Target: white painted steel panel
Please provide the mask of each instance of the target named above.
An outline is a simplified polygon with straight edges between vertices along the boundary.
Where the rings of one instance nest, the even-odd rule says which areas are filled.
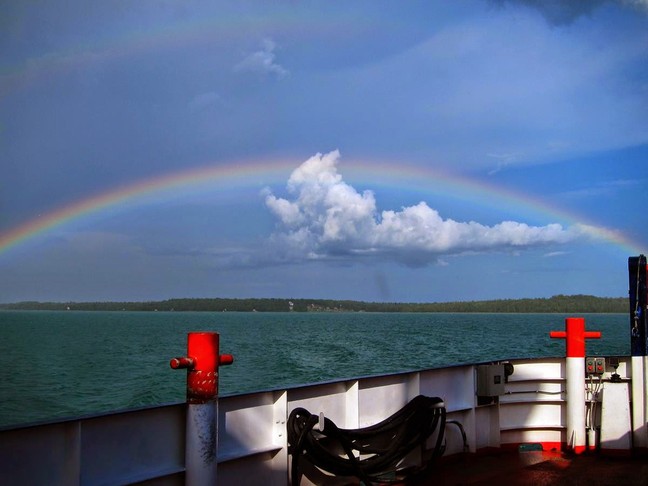
[[[559,403],[549,403],[539,402],[537,403],[513,403],[500,406],[500,426],[502,430],[515,429],[526,429],[556,427],[565,427],[565,416],[563,404]]]
[[[448,411],[471,409],[475,406],[476,401],[475,366],[459,366],[457,367],[445,368],[430,370],[421,373],[421,393],[430,396],[437,396],[443,398]]]
[[[285,485],[287,478],[287,443],[286,439],[287,391],[270,391],[227,397],[220,400],[218,477],[220,484]]]
[[[81,484],[126,484],[184,469],[185,419],[184,405],[172,408],[157,408],[98,417],[82,421],[81,430]]]
[[[601,420],[600,445],[602,450],[630,450],[632,446],[632,431],[630,414],[629,393],[629,387],[627,382],[617,383],[606,382],[603,387],[603,392],[601,414]]]
[[[241,451],[262,449],[274,443],[273,430],[273,420],[274,394],[270,392],[256,394],[237,396],[219,400],[219,455],[239,455]]]
[[[287,461],[280,464],[275,461],[277,453],[268,452],[244,456],[234,460],[218,464],[218,473],[219,485],[262,486],[287,486],[288,482]]]
[[[180,484],[177,473],[184,471],[185,404],[144,409],[13,430],[2,432],[0,436],[0,484],[33,484],[62,485],[127,484],[166,476],[172,478],[165,484]]]
[[[556,379],[565,379],[566,375],[565,368],[565,362],[564,358],[552,358],[554,359],[538,360],[510,361],[514,366],[514,373],[509,378],[509,383],[528,380],[539,381],[547,379],[551,380]]]
[[[314,414],[324,413],[325,416],[330,419],[340,427],[346,428],[348,423],[353,423],[358,419],[352,419],[347,422],[347,392],[354,382],[342,382],[330,383],[305,387],[299,387],[288,391],[288,414],[295,408],[302,407]]]
[[[6,431],[0,435],[0,484],[5,485],[38,484],[71,485],[79,484],[80,478],[80,423],[76,421],[52,424]]]
[[[413,398],[419,394],[418,384],[418,380],[412,380],[410,376],[404,375],[387,375],[389,376],[365,378],[359,381],[359,427],[363,427],[375,424],[397,411],[401,408]]]
[[[648,447],[648,412],[645,411],[648,406],[648,397],[645,396],[648,389],[648,375],[646,372],[646,365],[648,365],[648,358],[641,356],[632,356],[630,365],[632,380],[632,417],[633,439],[635,447]]]
[[[475,431],[475,439],[474,450],[486,447],[500,447],[500,424],[499,409],[497,405],[489,405],[477,408],[474,413]],[[449,431],[452,429],[449,426]]]
[[[346,415],[345,428],[354,429],[359,428],[359,381],[354,381],[347,384],[347,390],[345,395],[346,407]]]
[[[504,395],[500,396],[499,400],[501,404],[518,402],[555,401],[564,401],[565,393],[564,386],[565,384],[563,380],[554,382],[540,381],[531,381],[509,382],[506,386],[506,391]]]

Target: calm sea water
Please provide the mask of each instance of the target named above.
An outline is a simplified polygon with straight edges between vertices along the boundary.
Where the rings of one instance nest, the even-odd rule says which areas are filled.
[[[0,427],[17,424],[184,400],[186,372],[169,368],[169,358],[186,355],[186,334],[191,331],[215,331],[220,333],[221,352],[234,354],[235,364],[221,369],[220,384],[221,395],[336,379],[491,360],[564,355],[564,340],[549,339],[550,330],[564,330],[564,314],[492,314],[292,313],[189,313],[0,311],[0,354],[4,363],[0,368]],[[587,329],[603,331],[603,339],[587,341],[588,354],[628,355],[630,351],[628,318],[625,314],[586,315]]]

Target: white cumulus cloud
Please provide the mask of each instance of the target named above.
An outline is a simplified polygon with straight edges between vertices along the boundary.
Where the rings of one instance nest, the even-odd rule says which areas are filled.
[[[378,211],[374,192],[367,190],[361,193],[345,182],[338,171],[339,151],[334,151],[327,154],[316,154],[293,171],[287,183],[288,198],[277,197],[268,189],[265,194],[266,207],[278,218],[278,228],[271,241],[279,247],[284,258],[301,259],[306,258],[317,259],[350,255],[370,255],[413,264],[426,264],[436,261],[440,256],[469,252],[521,249],[543,245],[562,244],[584,234],[556,224],[532,226],[522,222],[506,221],[490,226],[473,221],[463,222],[445,219],[425,202],[395,210]]]

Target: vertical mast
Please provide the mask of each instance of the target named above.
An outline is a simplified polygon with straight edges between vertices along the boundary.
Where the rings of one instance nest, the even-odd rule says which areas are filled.
[[[629,303],[632,385],[632,414],[633,444],[635,448],[648,448],[648,398],[646,394],[648,387],[648,291],[647,283],[648,269],[646,258],[643,254],[638,257],[632,257],[628,258],[629,282]]]
[[[631,257],[628,259],[629,279],[630,325],[631,347],[631,356],[648,356],[648,333],[647,304],[648,295],[647,282],[647,264],[645,255],[641,255],[638,257]]]

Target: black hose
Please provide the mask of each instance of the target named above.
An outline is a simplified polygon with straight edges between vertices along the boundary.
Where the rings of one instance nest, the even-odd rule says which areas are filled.
[[[439,431],[432,457],[440,456],[443,451],[443,442],[446,419],[446,412],[442,398],[419,395],[391,416],[374,425],[358,429],[344,429],[337,427],[329,418],[324,418],[324,430],[316,430],[315,426],[319,421],[319,417],[302,408],[296,408],[290,414],[287,425],[288,433],[289,452],[292,456],[291,478],[294,486],[299,485],[301,477],[299,461],[302,456],[306,456],[313,465],[332,474],[342,476],[356,476],[367,484],[379,480],[385,483],[384,475],[395,471],[399,462],[416,447],[422,445],[438,429]]]
[[[455,420],[449,420],[445,423],[447,424],[451,424],[456,425],[459,429],[462,436],[463,444],[463,451],[464,453],[469,451],[469,447],[467,441],[467,436],[465,431],[461,423]]]

